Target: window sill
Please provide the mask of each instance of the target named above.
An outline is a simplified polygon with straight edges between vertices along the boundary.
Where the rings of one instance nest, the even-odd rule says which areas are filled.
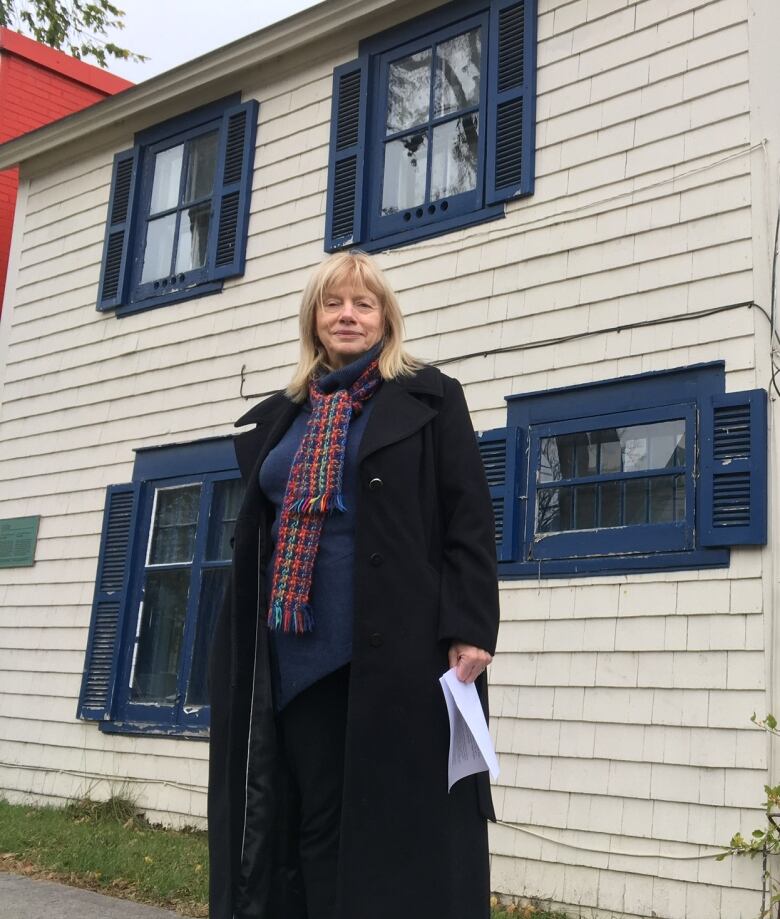
[[[521,562],[499,562],[498,572],[500,580],[557,577],[596,577],[602,575],[626,574],[657,570],[674,571],[705,568],[728,567],[730,555],[729,548],[719,549],[699,549],[682,553],[653,553],[631,556],[604,556],[574,559],[544,559]]]
[[[192,299],[213,293],[221,292],[223,288],[222,280],[202,283],[192,287],[122,305],[115,309],[115,318],[121,318],[178,302]]]
[[[405,245],[421,240],[435,238],[452,232],[456,230],[495,220],[505,216],[504,206],[501,204],[488,207],[449,219],[436,222],[417,227],[411,227],[403,232],[368,240],[356,247],[366,252],[379,252]],[[327,250],[336,252],[350,247],[346,244]]]
[[[200,727],[190,726],[153,724],[128,721],[115,720],[113,721],[99,721],[99,728],[101,732],[111,734],[138,735],[170,738],[175,737],[188,740],[209,741],[209,728],[204,726]]]

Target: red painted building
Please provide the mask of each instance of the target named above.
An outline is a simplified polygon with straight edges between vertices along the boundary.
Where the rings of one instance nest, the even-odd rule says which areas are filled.
[[[127,81],[5,28],[0,28],[0,144],[88,106],[133,85]],[[17,169],[0,172],[0,312],[5,286],[18,180]]]

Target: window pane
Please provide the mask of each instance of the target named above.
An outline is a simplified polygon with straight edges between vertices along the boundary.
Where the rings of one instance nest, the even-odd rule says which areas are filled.
[[[182,163],[183,157],[183,145],[179,145],[156,154],[155,158],[153,183],[150,210],[150,215],[178,206]]]
[[[620,509],[621,487],[620,482],[610,482],[599,485],[599,526],[604,527],[612,527],[620,525],[621,519]]]
[[[230,559],[232,554],[230,540],[233,535],[235,524],[243,495],[244,489],[242,479],[237,479],[215,482],[214,487],[207,545],[206,557],[208,561]]]
[[[600,473],[621,472],[621,446],[617,431],[614,429],[608,429],[601,432],[600,453]]]
[[[211,212],[211,201],[206,202],[189,208],[182,211],[181,216],[176,260],[175,267],[175,272],[186,272],[203,266],[206,261],[209,227]]]
[[[649,469],[649,444],[645,426],[636,426],[631,428],[622,429],[621,434],[622,458],[624,471],[629,472]]]
[[[648,469],[661,469],[685,464],[685,421],[681,419],[672,421],[616,429],[622,445],[623,467],[624,471],[636,471]]]
[[[673,474],[671,470],[686,470],[686,419],[628,425],[624,427],[574,431],[539,438],[539,456],[536,474],[536,533],[543,534],[638,526],[669,527],[688,519],[688,474]],[[592,480],[586,484],[581,481],[586,477]]]
[[[164,571],[147,571],[139,635],[131,682],[131,698],[136,701],[156,701],[172,703],[176,700],[179,659],[185,620],[190,574],[189,568]]]
[[[610,482],[597,485],[567,486],[556,488],[540,488],[538,492],[537,533],[548,533],[643,524],[664,524],[685,519],[685,476],[634,479],[623,482]],[[621,490],[624,494],[624,505],[621,514]]]
[[[437,48],[435,82],[435,116],[437,117],[479,104],[480,86],[481,34],[479,29],[475,29],[440,44]]]
[[[591,529],[596,527],[596,487],[592,485],[579,486],[574,489],[575,509],[574,529]]]
[[[431,185],[431,201],[472,190],[476,187],[478,124],[478,115],[472,114],[437,126],[433,132],[433,155]]]
[[[562,487],[560,488],[544,488],[539,490],[538,495],[537,524],[537,532],[559,532],[574,529],[573,497],[574,489],[570,487]]]
[[[686,514],[685,476],[674,476],[674,517],[675,521],[681,521],[685,520]]]
[[[201,486],[197,484],[178,488],[158,489],[155,516],[148,564],[187,563],[192,561],[194,550]]]
[[[176,221],[176,213],[150,221],[147,226],[147,236],[145,246],[141,283],[147,283],[168,276],[171,272],[171,260]]]
[[[598,444],[595,438],[592,439],[591,434],[584,434],[577,440],[575,451],[575,468],[577,477],[583,477],[597,474],[598,470]]]
[[[207,662],[213,629],[229,580],[229,568],[225,567],[204,569],[202,573],[200,597],[194,649],[190,677],[185,701],[189,705],[204,705],[208,703],[207,682]]]
[[[650,479],[649,510],[649,523],[669,523],[674,521],[674,486],[673,477],[669,476]]]
[[[562,478],[559,448],[559,438],[548,437],[540,439],[540,464],[538,474],[538,482],[545,482],[556,481]]]
[[[195,139],[190,143],[188,153],[188,170],[184,200],[186,202],[202,199],[212,194],[216,167],[218,132],[212,132]]]
[[[650,468],[659,469],[685,465],[685,423],[683,419],[662,424],[649,426],[651,430],[650,451]]]
[[[386,127],[386,133],[391,134],[427,122],[429,117],[431,56],[430,48],[394,62],[389,66],[388,81],[388,101]]]
[[[631,479],[624,483],[625,490],[624,507],[624,523],[628,525],[637,524],[642,524],[647,522],[646,500],[648,479]]]
[[[684,475],[645,476],[623,480],[611,478],[618,474],[640,470],[661,470],[685,466],[685,419],[569,433],[540,438],[540,455],[537,473],[537,533],[650,524],[669,524],[686,519],[686,480]],[[546,484],[597,476],[599,481],[586,485],[571,485],[551,488]]]
[[[563,479],[596,475],[598,471],[598,432],[580,432],[541,439],[540,481],[555,481]]]
[[[574,433],[541,439],[540,481],[550,481],[585,476],[652,469],[661,469],[685,465],[685,420],[674,421]]]
[[[417,133],[385,144],[385,160],[382,207],[382,214],[391,214],[423,203],[425,195],[428,142],[426,133]]]

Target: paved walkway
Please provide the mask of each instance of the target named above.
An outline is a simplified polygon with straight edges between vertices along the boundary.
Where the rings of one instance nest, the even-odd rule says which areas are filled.
[[[178,915],[169,911],[114,898],[45,880],[38,880],[7,873],[0,872],[0,919],[172,919]]]

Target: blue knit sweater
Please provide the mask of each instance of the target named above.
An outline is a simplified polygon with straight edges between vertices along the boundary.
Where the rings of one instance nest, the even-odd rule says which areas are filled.
[[[310,598],[314,619],[314,630],[300,635],[271,631],[271,656],[274,705],[277,713],[303,690],[348,663],[352,654],[353,608],[353,577],[355,514],[358,479],[357,458],[359,446],[372,406],[371,399],[366,402],[360,415],[353,416],[349,429],[344,462],[342,491],[346,512],[326,515],[315,562]],[[293,460],[305,432],[312,408],[307,402],[279,443],[266,457],[259,472],[259,486],[275,507],[275,518],[272,527],[272,541],[276,542],[285,492]],[[356,361],[322,378],[320,384],[327,393],[350,387],[379,351],[378,346]],[[272,582],[274,559],[273,554],[267,570],[268,584]]]

